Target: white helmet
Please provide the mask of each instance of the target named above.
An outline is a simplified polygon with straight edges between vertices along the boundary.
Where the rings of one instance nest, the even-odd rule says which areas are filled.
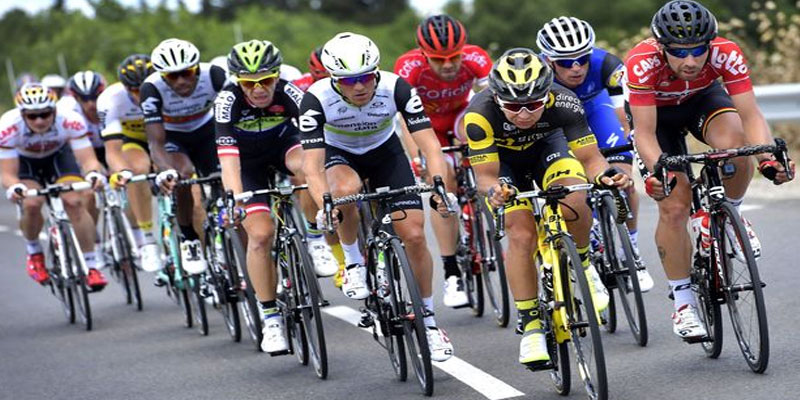
[[[380,55],[379,50],[372,40],[362,35],[349,32],[344,32],[336,35],[325,44],[322,51],[321,61],[324,67],[328,70],[332,77],[344,77],[360,75],[377,70],[380,60]]]
[[[65,79],[59,75],[55,74],[48,74],[43,77],[41,81],[42,84],[50,88],[61,89],[65,88],[67,83]]]
[[[591,26],[585,21],[572,17],[567,17],[561,16],[550,21],[544,24],[543,28],[538,31],[537,40],[537,45],[543,54],[551,59],[568,58],[576,58],[582,56],[591,52],[595,42],[595,35]]]
[[[56,106],[57,96],[53,90],[37,82],[33,82],[23,84],[16,94],[14,98],[15,105],[22,110],[38,110],[50,108],[54,108]]]
[[[152,64],[156,71],[165,73],[181,71],[196,65],[199,63],[200,59],[199,51],[196,46],[187,41],[179,39],[171,38],[163,41],[152,51],[151,58]]]

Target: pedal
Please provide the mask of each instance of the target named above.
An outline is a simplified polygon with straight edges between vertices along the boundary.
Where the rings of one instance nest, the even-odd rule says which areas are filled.
[[[291,351],[287,349],[288,350],[285,350],[277,352],[267,353],[272,357],[281,356],[291,354]]]
[[[551,370],[555,369],[555,364],[550,360],[546,361],[540,361],[528,363],[523,364],[527,369],[534,372],[539,371],[547,370]]]
[[[699,336],[701,337],[697,337],[683,338],[683,341],[689,344],[704,343],[713,342],[713,338],[709,336]]]
[[[361,317],[358,323],[358,326],[362,328],[366,328],[374,326],[375,322],[373,316],[367,312],[363,311],[362,312]]]

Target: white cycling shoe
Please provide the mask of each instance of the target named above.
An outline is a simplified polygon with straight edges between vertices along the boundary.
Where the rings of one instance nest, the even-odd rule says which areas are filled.
[[[610,297],[607,289],[603,283],[594,265],[591,265],[586,268],[585,272],[591,293],[594,306],[596,311],[601,312],[605,311],[607,309],[610,302]]]
[[[263,337],[261,343],[261,348],[263,352],[270,353],[282,352],[288,350],[288,342],[286,336],[282,318],[278,316],[279,317],[270,317],[263,321],[264,325],[262,332]]]
[[[158,245],[154,243],[149,243],[151,244],[146,244],[139,249],[141,264],[142,269],[147,272],[154,272],[160,270],[162,267],[162,262],[160,253],[158,247]]]
[[[733,227],[729,222],[725,224],[726,235],[729,241],[729,252],[733,254],[736,259],[742,263],[746,263],[743,250],[741,243],[737,239]],[[754,258],[758,259],[761,254],[761,244],[753,229],[752,224],[743,215],[739,215],[744,226],[752,248]]]
[[[443,304],[448,307],[452,308],[465,306],[470,302],[466,293],[462,279],[458,276],[453,275],[447,278],[444,283]]]
[[[336,261],[330,248],[324,240],[310,239],[308,241],[308,251],[313,261],[316,275],[320,277],[327,277],[335,275],[338,271],[338,262]]]
[[[203,256],[201,242],[197,239],[193,240],[188,240],[182,241],[180,245],[182,262],[183,269],[189,274],[198,274],[204,272],[207,267],[207,263]]]
[[[441,362],[450,359],[453,355],[454,351],[453,346],[446,332],[442,329],[434,327],[426,327],[426,333],[431,359],[432,361]]]
[[[684,339],[689,339],[707,336],[707,331],[698,316],[696,307],[689,304],[686,304],[682,306],[672,314],[673,326],[673,330],[675,334]]]
[[[367,275],[366,267],[360,264],[351,264],[345,269],[342,284],[342,291],[349,299],[360,300],[366,298],[369,294],[366,281],[366,273]]]

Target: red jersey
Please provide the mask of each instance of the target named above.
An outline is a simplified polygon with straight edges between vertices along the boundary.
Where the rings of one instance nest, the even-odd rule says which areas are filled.
[[[677,78],[669,67],[657,42],[652,38],[642,41],[629,52],[625,60],[627,84],[630,93],[629,103],[634,106],[667,106],[681,104],[697,92],[711,85],[717,78],[721,77],[727,91],[731,96],[752,90],[752,83],[749,76],[749,69],[739,45],[729,40],[717,36],[710,44],[708,59],[697,78],[691,81],[685,81]]]
[[[431,120],[432,126],[440,140],[452,131],[458,115],[466,108],[470,91],[476,82],[487,79],[492,66],[492,62],[487,52],[478,46],[468,44],[463,47],[462,64],[457,76],[453,81],[442,81],[430,67],[426,58],[420,49],[414,49],[407,52],[396,60],[394,72],[414,87],[421,98],[426,113]]]
[[[301,77],[292,81],[292,83],[304,92],[308,91],[307,90],[315,81],[313,77],[310,73],[304,73]]]

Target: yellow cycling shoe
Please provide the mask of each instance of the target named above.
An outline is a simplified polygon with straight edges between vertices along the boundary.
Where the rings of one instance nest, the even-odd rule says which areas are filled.
[[[585,269],[585,272],[595,309],[599,313],[601,313],[607,309],[610,301],[610,297],[607,289],[603,283],[598,273],[593,265],[591,265]]]
[[[334,285],[337,288],[341,288],[345,269],[345,265],[343,264],[339,264],[338,272],[337,273],[333,275],[333,279]]]

